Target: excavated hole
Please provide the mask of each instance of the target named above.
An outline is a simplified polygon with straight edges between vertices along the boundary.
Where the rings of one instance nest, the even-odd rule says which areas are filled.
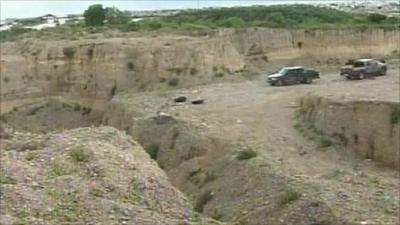
[[[276,218],[282,218],[286,221],[300,221],[304,224],[329,221],[330,224],[344,224],[330,213],[326,204],[322,203],[317,206],[310,206],[314,202],[320,201],[313,197],[304,198],[307,191],[313,192],[317,190],[299,186],[295,188],[291,187],[290,180],[272,170],[268,164],[260,161],[257,155],[239,160],[238,153],[250,149],[210,136],[204,131],[197,129],[188,123],[169,116],[156,115],[122,122],[118,124],[113,123],[111,117],[121,117],[117,115],[106,115],[102,110],[94,110],[90,107],[58,101],[49,101],[42,104],[27,105],[13,110],[1,116],[2,121],[16,130],[24,132],[49,132],[88,126],[109,125],[125,131],[142,145],[170,178],[172,184],[180,189],[191,201],[194,209],[199,213],[220,221],[235,222],[239,224],[276,224]],[[321,215],[321,220],[313,221]],[[302,215],[313,215],[306,218]],[[289,207],[291,211],[286,211]]]
[[[170,176],[173,184],[175,179],[173,176],[178,173],[173,170],[179,165],[183,163],[202,156],[211,148],[212,143],[202,135],[195,134],[191,127],[186,124],[176,120],[171,117],[161,117],[153,117],[149,119],[141,120],[136,124],[131,125],[129,129],[125,129],[127,133],[140,143],[152,159],[156,160],[161,168]],[[10,111],[4,114],[0,115],[0,124],[4,124],[8,127],[20,132],[41,133],[46,133],[84,127],[106,125],[112,126],[115,124],[109,124],[107,120],[104,120],[104,112],[101,110],[94,110],[93,108],[69,102],[65,102],[57,100],[49,100],[51,101],[15,107]],[[197,165],[192,167],[188,168],[187,175],[184,175],[184,180],[188,180],[195,185],[203,186],[217,178],[212,171],[201,169]],[[193,196],[189,196],[193,201],[193,207],[198,213],[202,213],[206,203],[204,200],[204,193],[196,193],[198,190],[193,190]],[[123,127],[115,126],[117,129],[124,130]],[[181,190],[188,195],[192,195],[184,190]],[[198,170],[196,174],[192,171]]]
[[[78,104],[62,102],[57,100],[50,100],[49,102],[33,104],[19,107],[15,107],[9,112],[0,116],[1,121],[17,131],[39,133],[46,133],[50,132],[77,128],[80,127],[97,126],[101,124],[102,112],[98,110],[94,110],[90,107],[78,105]]]

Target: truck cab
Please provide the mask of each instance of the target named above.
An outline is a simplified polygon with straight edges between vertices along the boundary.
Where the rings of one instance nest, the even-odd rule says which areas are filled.
[[[268,81],[271,85],[275,86],[279,86],[287,84],[307,83],[308,84],[312,83],[313,78],[314,79],[319,78],[319,74],[317,71],[311,70],[307,70],[303,67],[297,66],[299,67],[285,67],[283,68],[278,72],[274,74],[268,76]]]
[[[363,79],[366,77],[370,77],[374,76],[385,75],[387,70],[387,67],[383,60],[381,61],[373,59],[359,59],[350,64],[345,66],[341,68],[340,73],[340,75],[347,77],[349,79]]]

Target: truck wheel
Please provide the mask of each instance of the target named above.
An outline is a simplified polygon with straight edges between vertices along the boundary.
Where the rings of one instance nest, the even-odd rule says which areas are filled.
[[[305,83],[307,84],[311,84],[312,83],[312,79],[308,77],[307,76]]]
[[[386,69],[382,69],[380,75],[383,75],[381,76],[386,75],[387,72]]]
[[[365,78],[365,75],[362,73],[359,74],[359,79],[362,80]]]

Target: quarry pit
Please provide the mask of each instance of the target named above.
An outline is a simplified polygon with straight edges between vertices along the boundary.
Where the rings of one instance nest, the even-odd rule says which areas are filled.
[[[397,31],[372,30],[362,31],[337,31],[333,30],[308,32],[267,29],[249,30],[245,32],[226,30],[199,37],[176,35],[161,37],[141,37],[108,39],[103,41],[41,42],[5,43],[1,53],[1,120],[2,178],[6,193],[20,198],[25,205],[26,220],[40,225],[45,221],[86,221],[90,218],[111,223],[142,224],[305,224],[397,224],[399,209],[400,124],[399,93],[399,48],[395,40],[400,37]],[[388,75],[360,81],[348,81],[338,75],[338,67],[348,59],[370,55],[386,58],[389,66]],[[321,71],[321,79],[310,85],[293,85],[281,87],[269,87],[266,82],[266,75],[285,65],[309,65]],[[70,203],[74,213],[66,217],[57,217],[65,208],[54,205],[51,213],[43,213],[45,205],[33,206],[36,200],[29,192]],[[69,153],[81,148],[89,150],[91,159],[81,161],[79,155],[77,166],[65,159],[77,157]],[[2,223],[17,221],[20,212],[14,208],[3,205],[6,209]],[[73,186],[80,182],[73,194],[57,193],[42,193],[47,189]],[[132,182],[135,191],[129,197],[123,194],[126,189],[131,190]],[[94,200],[102,203],[94,209],[88,207]],[[173,100],[184,95],[188,101],[180,103]],[[64,168],[53,167],[52,160],[58,160]],[[202,99],[204,104],[191,104],[192,100]],[[25,175],[28,167],[35,171]],[[127,182],[122,176],[134,178]]]

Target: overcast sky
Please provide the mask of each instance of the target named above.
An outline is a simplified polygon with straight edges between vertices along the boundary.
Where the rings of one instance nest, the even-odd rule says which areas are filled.
[[[88,0],[84,1],[64,0],[38,0],[34,1],[18,0],[0,0],[0,19],[9,18],[23,18],[40,16],[49,13],[57,15],[76,14],[82,13],[89,5],[96,4],[102,4],[105,6],[114,6],[122,10],[143,10],[166,9],[172,9],[193,8],[215,6],[226,6],[266,4],[286,3],[301,2],[299,3],[314,2],[311,0],[216,0],[168,0],[114,0],[112,1],[108,0],[98,1]],[[335,0],[326,0],[328,2],[335,2]],[[315,2],[322,2],[323,0],[319,0]],[[336,0],[337,1],[347,1],[345,0]]]

